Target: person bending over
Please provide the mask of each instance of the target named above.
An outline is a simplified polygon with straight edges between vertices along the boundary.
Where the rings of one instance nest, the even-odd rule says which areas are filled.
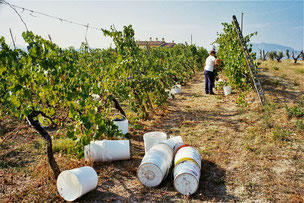
[[[206,60],[204,71],[205,79],[205,93],[208,94],[216,94],[213,92],[214,82],[214,72],[213,74],[215,62],[216,60],[215,55],[215,51],[211,51],[209,55]]]

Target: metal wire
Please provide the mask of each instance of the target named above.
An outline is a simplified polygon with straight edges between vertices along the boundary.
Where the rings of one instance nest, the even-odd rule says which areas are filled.
[[[16,10],[16,8],[22,10],[22,14],[25,10],[26,11],[30,12],[30,15],[34,17],[38,17],[33,15],[33,14],[37,14],[51,18],[59,20],[62,22],[66,22],[72,24],[85,27],[85,28],[90,29],[88,28],[100,31],[102,31],[102,28],[98,28],[93,26],[89,26],[89,24],[84,24],[77,22],[65,19],[51,15],[37,11],[36,11],[19,6],[12,4],[9,3],[4,0],[1,0],[0,3],[9,5],[12,9],[14,9],[21,19],[23,23],[24,22],[20,16],[20,15]],[[24,23],[26,27],[27,28],[26,24]]]

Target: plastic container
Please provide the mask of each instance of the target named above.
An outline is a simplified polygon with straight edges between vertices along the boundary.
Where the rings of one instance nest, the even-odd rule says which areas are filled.
[[[175,93],[174,89],[170,90],[165,90],[165,92],[169,95],[167,96],[171,99],[173,99]]]
[[[200,168],[195,162],[191,161],[186,161],[179,163],[174,169],[174,186],[178,192],[184,195],[190,195],[196,192],[199,186],[200,174]]]
[[[164,141],[160,142],[163,143],[165,143],[166,144],[172,148],[175,153],[179,147],[183,145],[184,145],[184,143],[181,136],[177,136],[175,137],[171,136],[170,139],[168,139]]]
[[[187,145],[180,146],[176,153],[174,160],[174,165],[176,166],[180,163],[187,160],[195,162],[200,168],[201,166],[201,156],[198,150],[195,148],[191,146]]]
[[[232,91],[231,86],[225,86],[223,87],[224,93],[225,97],[226,96],[230,94],[231,94]]]
[[[167,139],[167,134],[163,132],[159,132],[155,131],[156,132],[149,132],[144,134],[143,137],[145,149],[145,153],[149,151],[149,149],[150,149],[154,146]]]
[[[93,97],[93,101],[99,101],[100,100],[100,96],[97,94],[92,94],[91,96]]]
[[[117,127],[118,125],[118,129],[121,131],[122,131],[123,134],[127,134],[128,132],[128,121],[126,117],[124,115],[120,114],[123,118],[124,119],[117,119],[113,120],[113,122]]]
[[[155,187],[159,185],[162,181],[168,174],[172,164],[174,154],[173,150],[167,145],[165,144],[158,144],[149,150],[142,160],[137,172],[138,176],[139,179],[142,184],[148,187]]]
[[[57,179],[57,188],[58,192],[62,198],[63,197],[66,201],[73,201],[92,190],[96,188],[98,183],[98,177],[96,171],[92,168],[88,166],[84,166],[86,167],[77,168],[70,170],[68,170],[61,172]]]
[[[176,94],[182,93],[181,92],[181,85],[178,84],[173,87],[173,88]]]
[[[130,145],[129,140],[103,140],[101,141],[96,141],[92,142],[84,147],[84,154],[85,160],[93,160],[94,162],[103,161],[101,162],[120,160],[125,160],[130,159]]]

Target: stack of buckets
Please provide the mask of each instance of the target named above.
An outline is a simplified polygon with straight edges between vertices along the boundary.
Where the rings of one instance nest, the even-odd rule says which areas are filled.
[[[174,186],[178,192],[179,192],[184,195],[190,195],[194,193],[195,193],[199,186],[200,173],[201,169],[201,158],[200,154],[197,149],[189,145],[181,145],[177,150],[174,160]]]
[[[200,153],[193,147],[184,144],[181,136],[173,137],[167,140],[167,134],[160,132],[152,132],[144,134],[145,150],[146,153],[138,169],[138,178],[142,184],[148,187],[155,187],[159,185],[166,177],[169,173],[174,159],[174,167],[173,171],[174,179],[174,185],[177,191],[184,195],[190,195],[194,193],[198,189],[200,176],[201,166],[201,160]]]

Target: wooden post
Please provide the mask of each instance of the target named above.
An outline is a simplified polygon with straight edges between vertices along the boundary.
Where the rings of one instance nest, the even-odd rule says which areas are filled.
[[[15,41],[14,40],[11,29],[9,29],[12,40],[14,47],[15,50],[16,48]]]

